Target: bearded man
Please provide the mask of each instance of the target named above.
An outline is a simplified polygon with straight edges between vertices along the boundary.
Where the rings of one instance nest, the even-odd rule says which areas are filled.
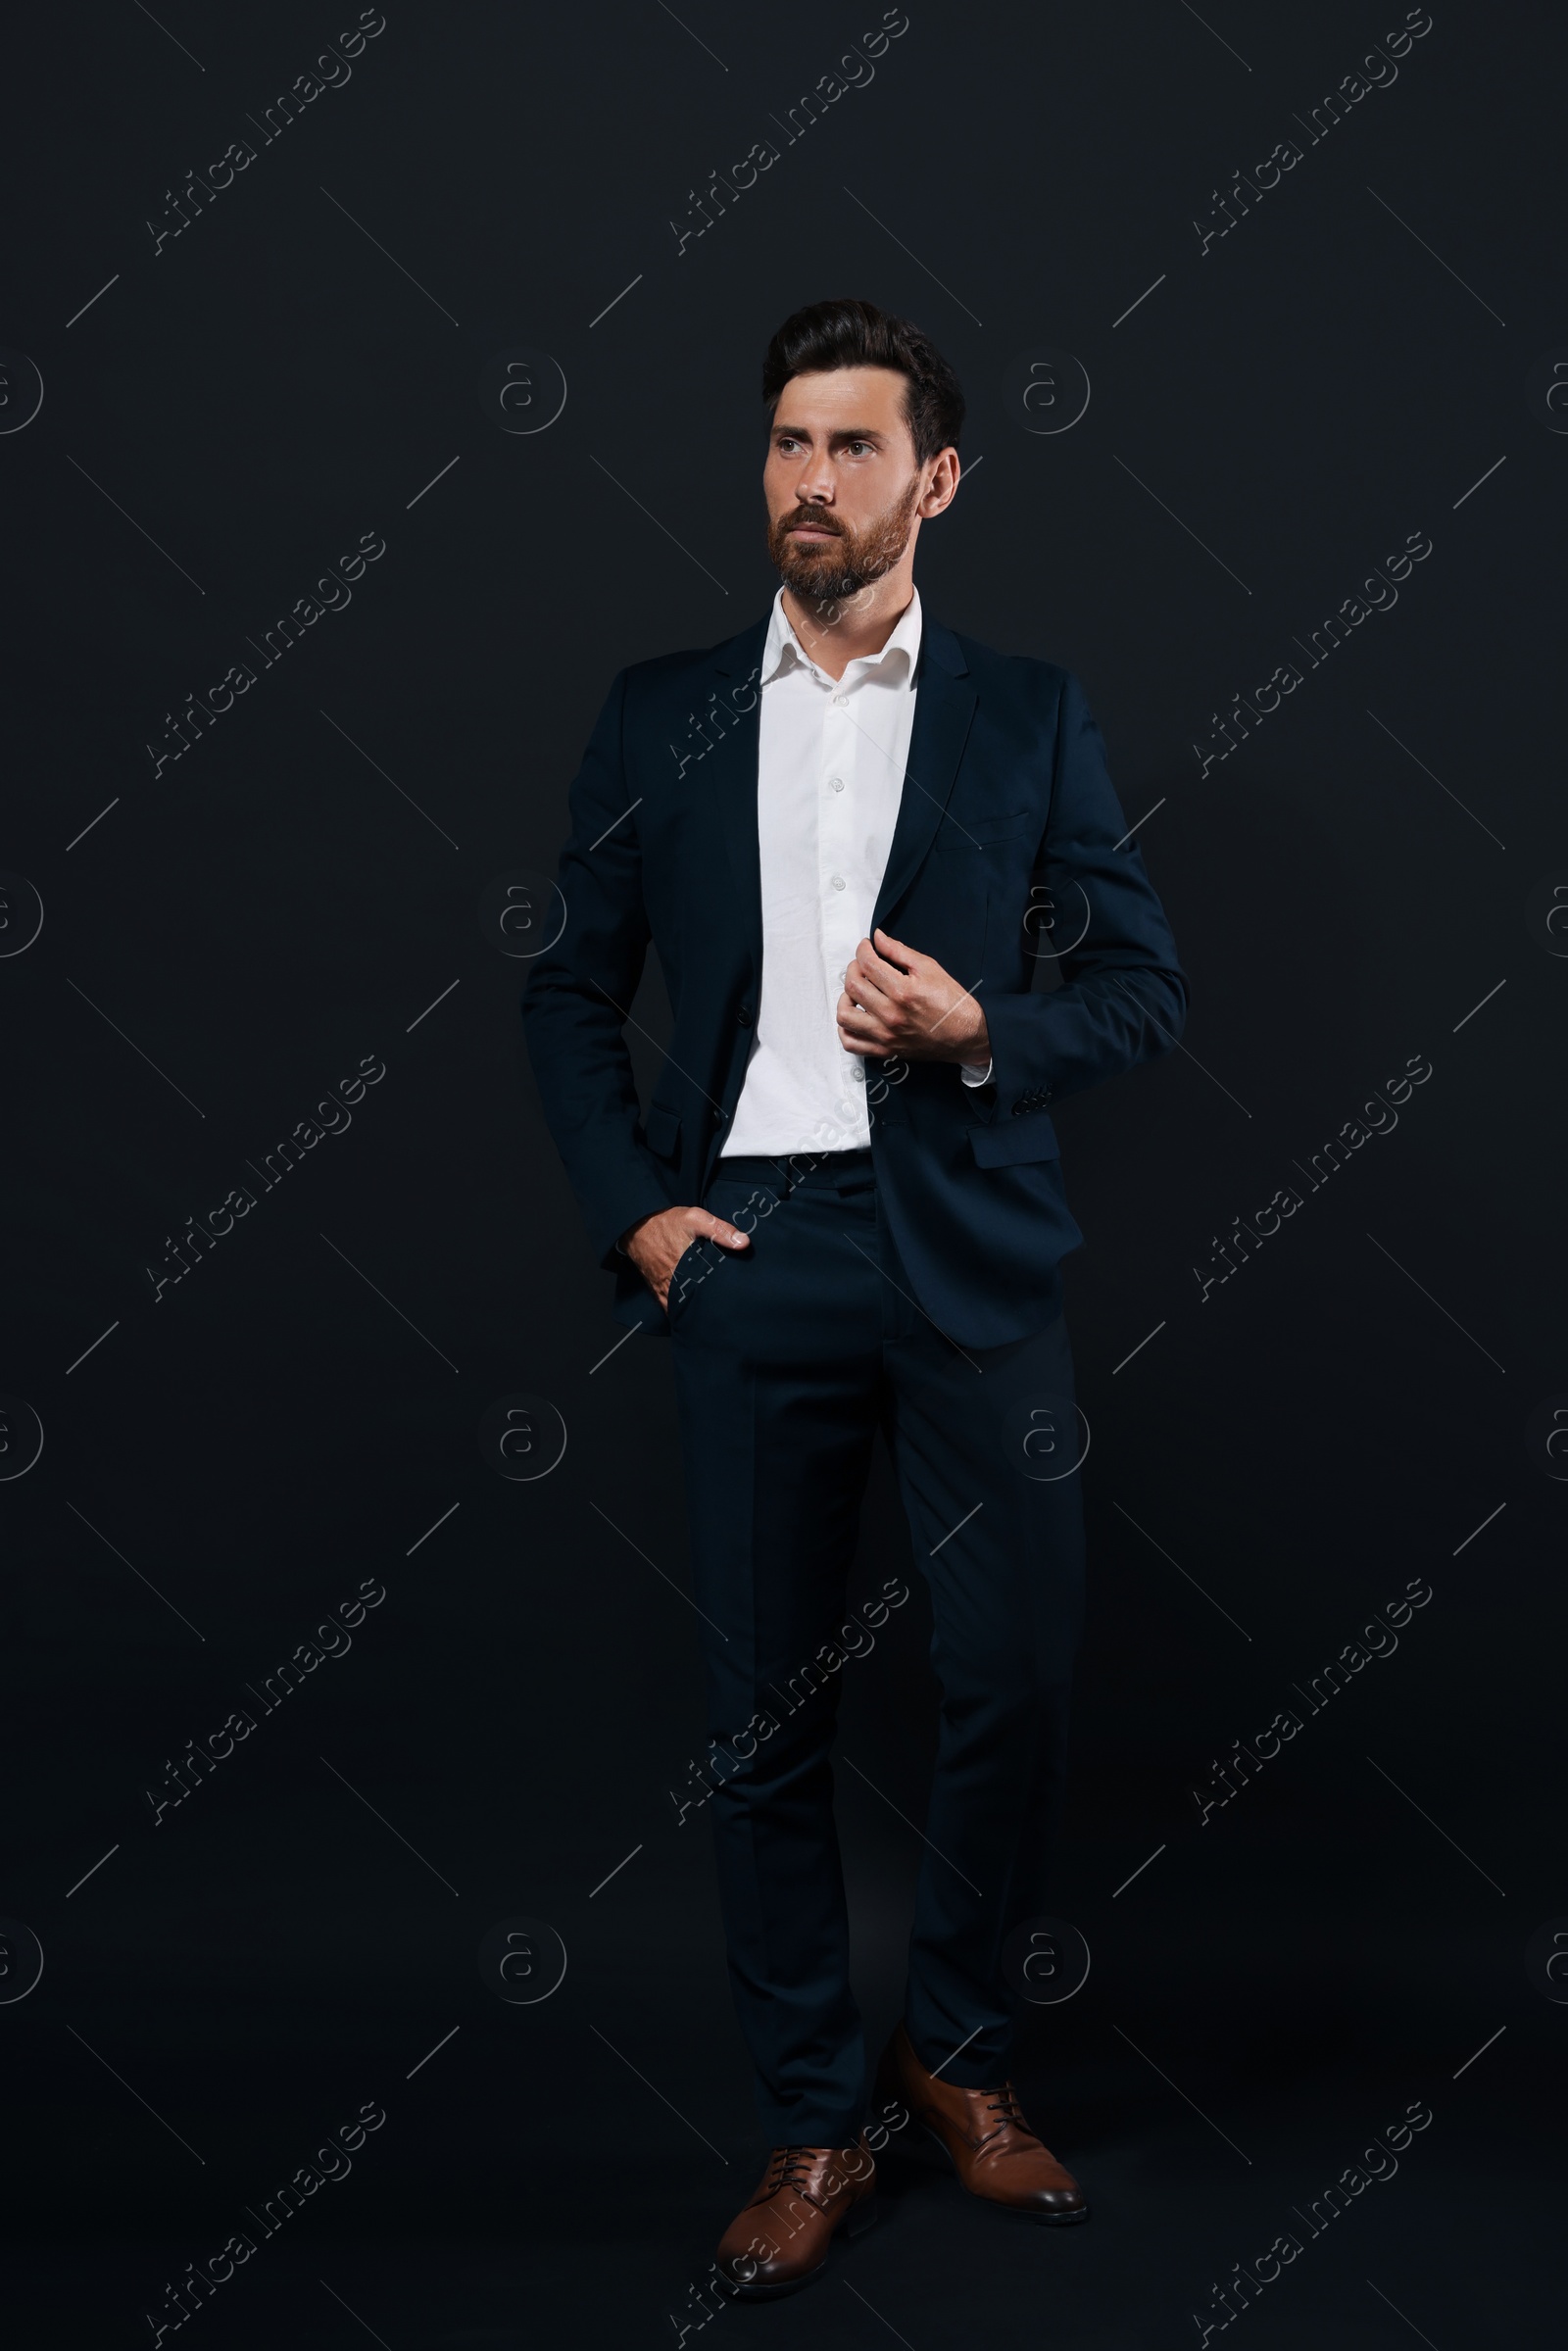
[[[774,335],[764,359],[766,544],[783,582],[768,614],[721,646],[639,664],[616,677],[571,791],[561,937],[537,960],[522,1009],[544,1109],[624,1323],[670,1336],[708,1701],[713,1832],[731,1984],[771,2154],[756,2193],[719,2243],[717,2273],[736,2294],[763,2298],[808,2284],[877,2210],[867,2111],[936,2138],[965,2190],[1004,2215],[1059,2226],[1088,2218],[1083,2190],[1027,2123],[1007,2079],[1016,2003],[1004,1952],[1041,1911],[1064,1774],[1069,1685],[1082,1615],[1081,1446],[1058,1266],[1082,1237],[1066,1206],[1051,1106],[1173,1046],[1188,1000],[1171,934],[1107,775],[1102,742],[1075,677],[1045,661],[999,655],[926,617],[912,576],[919,532],[955,500],[964,401],[954,372],[918,327],[857,299],[801,309]],[[872,2084],[850,1977],[847,1906],[833,1813],[834,1648],[875,1432],[882,1428],[930,1599],[942,1708],[904,2004]],[[642,1109],[623,1032],[652,942],[674,1014],[664,1064]]]

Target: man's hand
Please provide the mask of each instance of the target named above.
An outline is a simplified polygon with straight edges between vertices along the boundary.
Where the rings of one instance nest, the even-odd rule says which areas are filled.
[[[992,1058],[986,1019],[971,992],[963,988],[933,958],[902,944],[878,928],[873,939],[862,940],[846,974],[845,990],[837,1008],[838,1034],[844,1050],[861,1055],[946,1060],[983,1066]]]
[[[705,1237],[735,1251],[750,1248],[749,1236],[699,1206],[672,1207],[644,1218],[621,1236],[620,1246],[642,1273],[662,1307],[667,1310],[668,1291],[673,1270],[690,1244]]]

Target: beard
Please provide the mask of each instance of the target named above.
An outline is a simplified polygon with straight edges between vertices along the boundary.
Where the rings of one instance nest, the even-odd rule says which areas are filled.
[[[767,525],[768,553],[786,587],[797,597],[815,606],[825,622],[836,617],[838,609],[884,577],[902,558],[907,545],[919,485],[917,476],[898,501],[858,531],[849,526],[831,509],[793,507]],[[809,546],[798,545],[787,534],[808,516],[814,526],[835,533],[831,539]]]

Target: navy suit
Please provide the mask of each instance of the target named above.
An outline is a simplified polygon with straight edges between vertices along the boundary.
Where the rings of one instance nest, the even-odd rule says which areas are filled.
[[[844,1619],[861,1497],[878,1427],[888,1444],[932,1606],[941,1719],[911,1942],[904,2020],[920,2062],[961,2086],[990,2087],[1004,2078],[1014,2017],[1001,1968],[1007,1935],[1040,1911],[1064,1773],[1069,1684],[1082,1617],[1081,1432],[1056,1267],[1081,1237],[1066,1207],[1050,1104],[1167,1049],[1181,1033],[1187,995],[1170,932],[1109,782],[1101,739],[1075,679],[1049,663],[998,655],[925,620],[906,784],[873,922],[938,960],[984,1007],[995,1061],[991,1083],[969,1090],[952,1062],[868,1063],[869,1149],[825,1132],[788,1159],[724,1156],[764,979],[757,812],[762,622],[717,649],[644,663],[616,679],[571,794],[572,833],[560,864],[565,927],[536,962],[522,1009],[546,1114],[603,1263],[616,1274],[616,1317],[671,1336],[708,1696],[709,1761],[686,1800],[710,1805],[732,1986],[772,2144],[845,2145],[862,2120],[868,2071],[848,1974],[849,1927],[833,1816],[832,1741],[840,1678],[864,1636]],[[751,1234],[744,1254],[695,1242],[675,1268],[667,1317],[615,1243],[644,1214],[698,1202]],[[643,1115],[622,1032],[651,941],[659,953],[675,1017],[664,1062]],[[846,1758],[885,1802],[879,1774]]]

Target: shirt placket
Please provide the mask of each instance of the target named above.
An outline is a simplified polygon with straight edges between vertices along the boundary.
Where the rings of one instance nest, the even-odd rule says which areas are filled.
[[[853,718],[853,690],[847,677],[831,685],[823,714],[818,791],[824,974],[829,1004],[836,1008],[847,967],[858,943],[858,889],[859,878],[856,850],[857,799],[855,788],[857,737]],[[858,1057],[845,1056],[845,1095],[857,1131],[863,1120],[863,1097],[858,1091],[865,1073]]]

